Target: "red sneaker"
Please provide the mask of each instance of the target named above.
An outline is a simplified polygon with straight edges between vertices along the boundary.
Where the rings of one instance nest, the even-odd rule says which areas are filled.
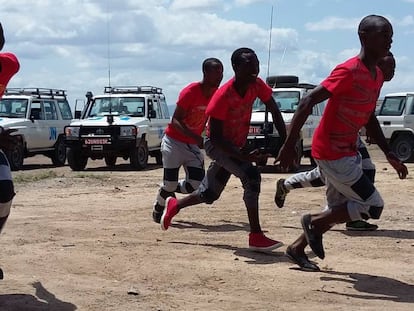
[[[269,238],[268,238],[261,232],[259,233],[250,233],[249,236],[249,247],[251,250],[260,251],[270,251],[274,249],[278,248],[284,245],[282,242],[273,240]]]
[[[166,200],[165,207],[160,220],[161,228],[163,231],[167,230],[171,223],[173,217],[177,214],[179,210],[178,211],[177,199],[173,197],[168,197]]]

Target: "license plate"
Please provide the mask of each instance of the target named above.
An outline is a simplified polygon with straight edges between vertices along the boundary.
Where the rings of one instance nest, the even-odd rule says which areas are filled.
[[[108,138],[86,138],[85,140],[85,144],[88,145],[100,145],[111,144],[111,143]]]
[[[259,127],[251,127],[253,126],[249,127],[249,134],[261,134],[261,128]]]

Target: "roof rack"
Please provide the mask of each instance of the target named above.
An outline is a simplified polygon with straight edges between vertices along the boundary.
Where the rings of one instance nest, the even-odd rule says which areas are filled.
[[[158,94],[162,94],[162,88],[157,87],[153,86],[117,86],[111,87],[109,86],[104,88],[104,93],[118,94],[123,93],[141,94],[144,93]]]
[[[4,96],[5,95],[24,95],[35,96],[39,98],[44,97],[50,98],[59,97],[65,97],[66,99],[66,92],[67,91],[58,89],[38,88],[6,88]]]

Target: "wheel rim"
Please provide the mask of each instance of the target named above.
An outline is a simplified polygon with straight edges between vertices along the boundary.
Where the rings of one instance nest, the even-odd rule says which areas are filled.
[[[407,142],[403,141],[396,146],[396,152],[399,158],[404,161],[408,159],[411,155],[412,151],[412,148]]]

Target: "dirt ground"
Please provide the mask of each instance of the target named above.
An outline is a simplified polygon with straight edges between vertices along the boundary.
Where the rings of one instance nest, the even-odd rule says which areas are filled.
[[[262,173],[261,223],[268,236],[284,241],[285,246],[268,255],[249,251],[247,247],[248,225],[239,181],[232,177],[222,197],[211,206],[203,205],[188,208],[177,215],[168,231],[164,232],[151,219],[152,204],[162,175],[161,167],[151,163],[146,171],[130,171],[127,165],[121,163],[112,170],[106,168],[103,161],[90,161],[85,172],[72,172],[69,167],[51,168],[49,159],[41,156],[26,159],[24,171],[14,172],[16,195],[9,220],[0,237],[0,265],[4,272],[4,279],[0,281],[0,310],[52,310],[61,311],[84,310],[262,310],[414,310],[414,215],[414,164],[408,164],[410,174],[406,180],[400,180],[375,146],[369,146],[371,154],[377,166],[377,185],[386,203],[382,219],[376,222],[380,229],[375,232],[352,233],[344,230],[344,225],[338,225],[324,237],[326,257],[323,261],[314,257],[323,271],[315,273],[299,271],[284,255],[285,248],[302,232],[299,219],[306,212],[319,211],[324,204],[324,188],[295,190],[289,194],[284,208],[276,209],[273,200],[276,180],[289,174]]]

